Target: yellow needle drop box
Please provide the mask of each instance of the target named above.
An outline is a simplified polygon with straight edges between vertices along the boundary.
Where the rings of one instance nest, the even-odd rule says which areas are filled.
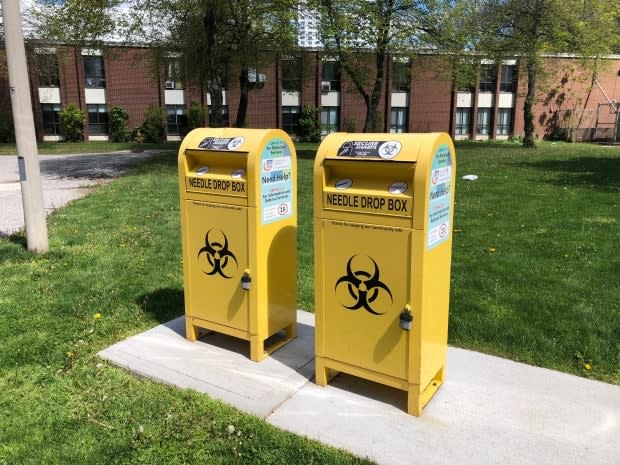
[[[296,241],[297,219],[296,182],[296,151],[289,136],[280,130],[217,128],[201,128],[191,131],[184,139],[179,150],[178,165],[180,192],[186,327],[186,338],[197,340],[199,327],[250,341],[250,359],[258,361],[296,336]]]
[[[443,382],[446,356],[455,177],[455,152],[451,138],[445,133],[419,134],[364,134],[334,133],[327,136],[319,147],[314,166],[314,228],[316,339],[316,383],[325,386],[333,374],[340,371],[407,391],[409,414],[418,415]]]

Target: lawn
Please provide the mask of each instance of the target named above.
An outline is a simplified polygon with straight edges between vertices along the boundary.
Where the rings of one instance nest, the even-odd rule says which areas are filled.
[[[280,431],[255,418],[194,392],[178,390],[134,377],[101,361],[95,353],[112,343],[183,313],[181,262],[175,156],[167,152],[113,183],[97,188],[94,194],[54,213],[49,219],[50,253],[40,256],[25,251],[21,234],[0,240],[0,464],[183,463],[332,464],[369,463],[347,454]],[[457,185],[449,336],[451,344],[620,385],[620,227],[620,149],[577,144],[542,144],[532,152],[510,144],[467,143],[457,145]],[[313,311],[312,246],[312,146],[299,150],[299,307]],[[460,180],[464,174],[477,174],[477,181]],[[229,435],[228,426],[233,424],[236,433]]]

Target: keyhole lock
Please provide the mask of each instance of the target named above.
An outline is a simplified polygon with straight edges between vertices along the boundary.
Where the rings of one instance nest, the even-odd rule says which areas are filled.
[[[249,272],[250,271],[246,269],[244,272],[243,276],[241,278],[241,286],[243,290],[249,290],[251,285],[251,278]]]
[[[411,311],[410,306],[407,304],[401,313],[400,312],[399,323],[399,324],[402,330],[409,331],[411,328],[413,317]]]

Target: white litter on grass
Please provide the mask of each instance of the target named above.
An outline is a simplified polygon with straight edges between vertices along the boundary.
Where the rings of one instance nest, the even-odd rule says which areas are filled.
[[[464,175],[462,179],[472,181],[474,181],[478,179],[478,176],[473,174]]]

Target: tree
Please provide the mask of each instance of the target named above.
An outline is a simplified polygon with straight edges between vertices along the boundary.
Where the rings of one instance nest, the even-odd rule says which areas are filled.
[[[132,0],[132,32],[140,31],[147,43],[156,47],[155,63],[160,66],[172,56],[181,64],[177,71],[181,79],[209,92],[211,101],[209,126],[222,126],[223,91],[226,87],[230,78],[234,76],[238,78],[241,91],[235,126],[244,126],[246,122],[249,89],[260,84],[260,66],[266,58],[273,62],[273,50],[286,50],[294,45],[295,34],[293,21],[296,2],[289,0],[262,1],[258,0]]]
[[[438,0],[377,0],[373,1],[361,0],[315,0],[307,4],[318,13],[320,20],[320,29],[325,55],[337,57],[342,68],[352,81],[354,88],[362,97],[367,107],[363,132],[380,131],[384,124],[378,110],[379,103],[384,93],[386,73],[389,55],[402,53],[409,55],[416,49],[425,46],[436,46],[446,39],[441,24],[453,15],[449,2]]]
[[[614,44],[618,43],[619,28],[616,18],[620,15],[620,10],[616,0],[493,0],[482,3],[480,14],[480,42],[481,50],[499,59],[508,56],[519,56],[525,67],[527,89],[523,108],[524,120],[524,135],[523,146],[528,147],[535,147],[534,121],[533,106],[535,102],[538,81],[542,71],[541,60],[545,53],[569,52],[578,54],[590,61],[594,74],[600,56],[613,50]]]
[[[105,40],[114,37],[121,24],[122,16],[119,9],[122,4],[122,0],[67,0],[61,1],[46,0],[33,3],[25,15],[25,20],[30,36],[42,40],[67,44],[98,47],[103,45]]]

